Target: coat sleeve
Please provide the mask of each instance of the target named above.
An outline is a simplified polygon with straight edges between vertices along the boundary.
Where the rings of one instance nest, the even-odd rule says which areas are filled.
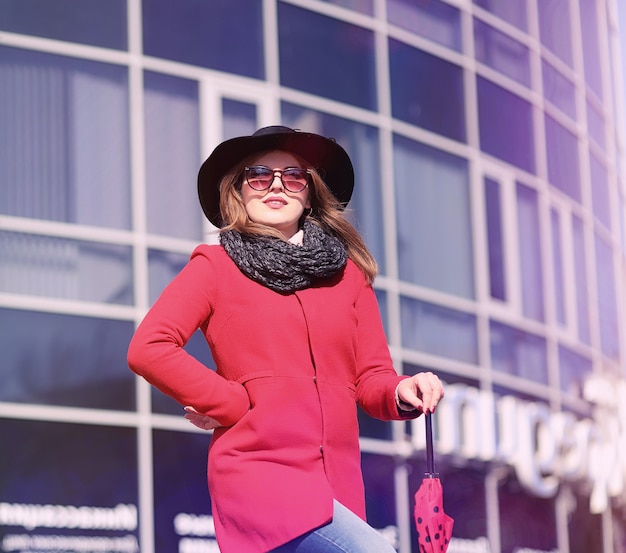
[[[375,294],[371,286],[364,283],[355,303],[358,325],[356,397],[357,402],[369,416],[385,420],[403,420],[416,418],[420,413],[416,411],[406,411],[398,409],[395,393],[398,383],[403,379],[408,377],[398,375],[393,366]]]
[[[216,271],[210,255],[198,255],[198,252],[207,252],[206,246],[201,246],[194,253],[190,261],[166,288],[138,327],[129,345],[128,362],[130,368],[160,390],[183,405],[193,406],[196,410],[215,419],[225,427],[235,423],[249,410],[250,404],[247,392],[241,384],[227,380],[201,363],[183,349],[192,334],[211,316],[212,304],[211,290],[217,281]]]

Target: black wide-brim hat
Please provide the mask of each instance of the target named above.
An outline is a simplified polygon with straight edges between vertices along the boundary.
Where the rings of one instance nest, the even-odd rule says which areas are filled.
[[[217,227],[223,226],[220,210],[220,183],[225,174],[234,166],[248,156],[266,151],[279,150],[291,153],[303,159],[319,172],[327,186],[343,208],[347,205],[351,197],[354,185],[354,173],[351,161],[347,153],[334,139],[311,133],[299,131],[283,126],[270,126],[259,129],[252,135],[233,138],[223,142],[216,147],[200,168],[198,176],[198,190],[201,207],[209,220]]]

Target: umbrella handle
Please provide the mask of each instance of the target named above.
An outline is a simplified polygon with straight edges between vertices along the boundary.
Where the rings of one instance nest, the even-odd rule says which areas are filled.
[[[426,437],[426,451],[427,471],[427,475],[434,476],[434,460],[433,443],[432,422],[431,415],[425,415]]]

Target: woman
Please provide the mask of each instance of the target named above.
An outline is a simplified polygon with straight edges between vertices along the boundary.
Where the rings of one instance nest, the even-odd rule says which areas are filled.
[[[222,553],[315,552],[385,553],[395,551],[366,521],[358,436],[357,403],[370,415],[385,420],[409,419],[434,410],[443,393],[441,382],[433,373],[420,373],[412,377],[399,376],[394,371],[371,284],[377,268],[361,237],[341,213],[353,190],[353,168],[347,153],[333,140],[275,125],[220,144],[201,167],[198,179],[200,201],[207,218],[221,230],[220,245],[202,245],[195,249],[188,264],[164,291],[137,330],[128,350],[130,368],[186,407],[186,417],[198,427],[214,431],[209,452],[209,485],[218,542]],[[182,346],[199,327],[211,349],[217,370],[211,371],[186,353]]]

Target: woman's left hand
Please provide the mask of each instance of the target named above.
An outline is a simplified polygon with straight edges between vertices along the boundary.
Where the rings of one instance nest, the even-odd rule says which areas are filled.
[[[422,372],[414,375],[401,381],[397,388],[397,393],[398,397],[403,403],[411,405],[425,414],[430,414],[435,412],[438,402],[443,398],[444,394],[443,386],[438,376],[431,372]]]
[[[222,426],[218,421],[206,415],[199,413],[197,410],[190,406],[187,406],[183,409],[187,412],[183,417],[188,420],[193,424],[199,428],[209,431]]]

